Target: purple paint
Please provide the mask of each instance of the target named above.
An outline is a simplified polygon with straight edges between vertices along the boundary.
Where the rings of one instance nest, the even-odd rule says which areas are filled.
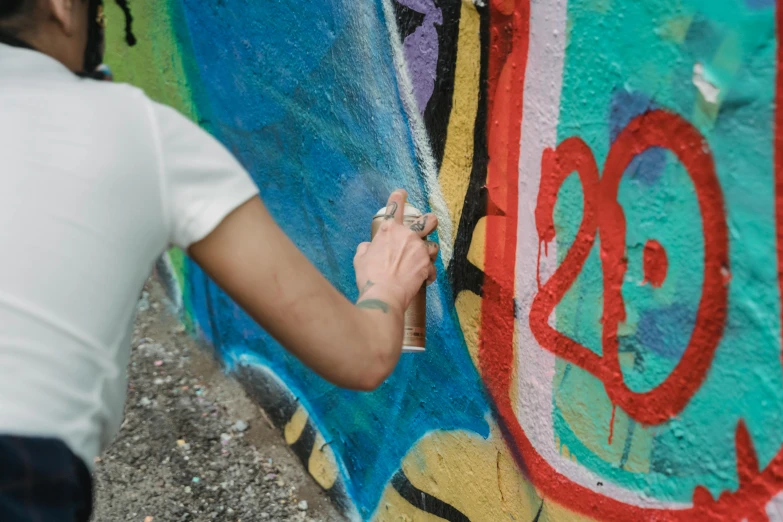
[[[434,90],[439,47],[437,30],[435,26],[443,23],[442,12],[440,8],[435,5],[434,0],[397,0],[397,3],[425,16],[420,26],[404,40],[404,54],[413,85],[415,97],[420,113],[424,112]]]

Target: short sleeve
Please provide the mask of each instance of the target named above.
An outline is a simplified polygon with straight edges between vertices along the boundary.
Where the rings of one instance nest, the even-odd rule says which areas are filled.
[[[184,249],[204,238],[218,226],[226,216],[258,193],[257,187],[247,172],[227,149],[208,133],[173,109],[153,102],[152,109],[157,129],[161,167],[160,171],[163,210],[168,219],[170,231],[169,238],[170,243]]]

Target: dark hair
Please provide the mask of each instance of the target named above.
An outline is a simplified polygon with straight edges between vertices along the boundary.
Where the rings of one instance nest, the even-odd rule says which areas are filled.
[[[25,0],[0,0],[0,18],[4,18],[14,14],[19,11],[22,6],[25,2]]]
[[[128,0],[115,0],[116,4],[120,7],[123,12],[125,16],[125,35],[126,41],[129,46],[134,46],[136,43],[136,38],[133,32],[132,27],[133,19],[128,2]],[[18,0],[11,0],[14,1]]]
[[[33,2],[28,2],[28,0],[0,0],[0,20],[10,18],[21,13],[24,7],[32,7]],[[114,0],[121,9],[125,16],[125,37],[127,44],[133,46],[137,42],[132,30],[133,18],[129,7],[128,0]],[[103,2],[98,0],[98,4]]]

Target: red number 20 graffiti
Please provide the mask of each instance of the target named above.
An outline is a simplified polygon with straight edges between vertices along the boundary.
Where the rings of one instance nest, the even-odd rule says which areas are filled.
[[[723,331],[727,310],[728,236],[722,192],[715,171],[714,162],[706,141],[695,127],[679,116],[658,109],[638,116],[620,133],[609,152],[601,179],[592,151],[579,137],[568,138],[555,149],[546,149],[542,161],[542,175],[536,210],[536,221],[540,242],[545,245],[555,238],[554,208],[560,186],[573,171],[577,173],[583,189],[583,216],[575,241],[554,273],[540,288],[533,301],[530,316],[531,329],[539,344],[554,354],[584,369],[603,382],[609,399],[638,422],[651,425],[663,423],[681,411],[701,385],[711,364]],[[677,366],[662,383],[650,391],[640,393],[630,390],[624,381],[619,360],[618,324],[626,319],[622,285],[627,268],[625,252],[626,224],[623,209],[617,200],[619,185],[624,172],[634,158],[651,147],[660,147],[673,152],[686,169],[694,185],[703,224],[705,266],[702,293],[691,338]],[[577,277],[594,243],[600,233],[600,255],[604,284],[603,330],[602,335],[603,355],[600,356],[549,326],[548,319]]]

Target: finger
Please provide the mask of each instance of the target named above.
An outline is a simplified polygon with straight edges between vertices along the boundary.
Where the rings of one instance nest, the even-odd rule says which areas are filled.
[[[407,196],[407,192],[402,189],[397,189],[391,194],[386,207],[385,220],[393,220],[400,224],[403,222],[405,203]]]
[[[421,237],[425,237],[434,231],[438,224],[438,219],[434,214],[429,213],[422,216],[412,223],[409,228],[415,232]]]
[[[431,261],[435,261],[439,252],[439,247],[438,243],[431,241],[426,241],[429,255]]]
[[[371,243],[367,242],[363,242],[358,245],[355,256],[355,258],[357,258],[365,255],[369,248],[371,244]]]
[[[437,272],[436,268],[434,264],[430,264],[428,272],[428,276],[426,282],[427,286],[435,282],[437,278]]]

